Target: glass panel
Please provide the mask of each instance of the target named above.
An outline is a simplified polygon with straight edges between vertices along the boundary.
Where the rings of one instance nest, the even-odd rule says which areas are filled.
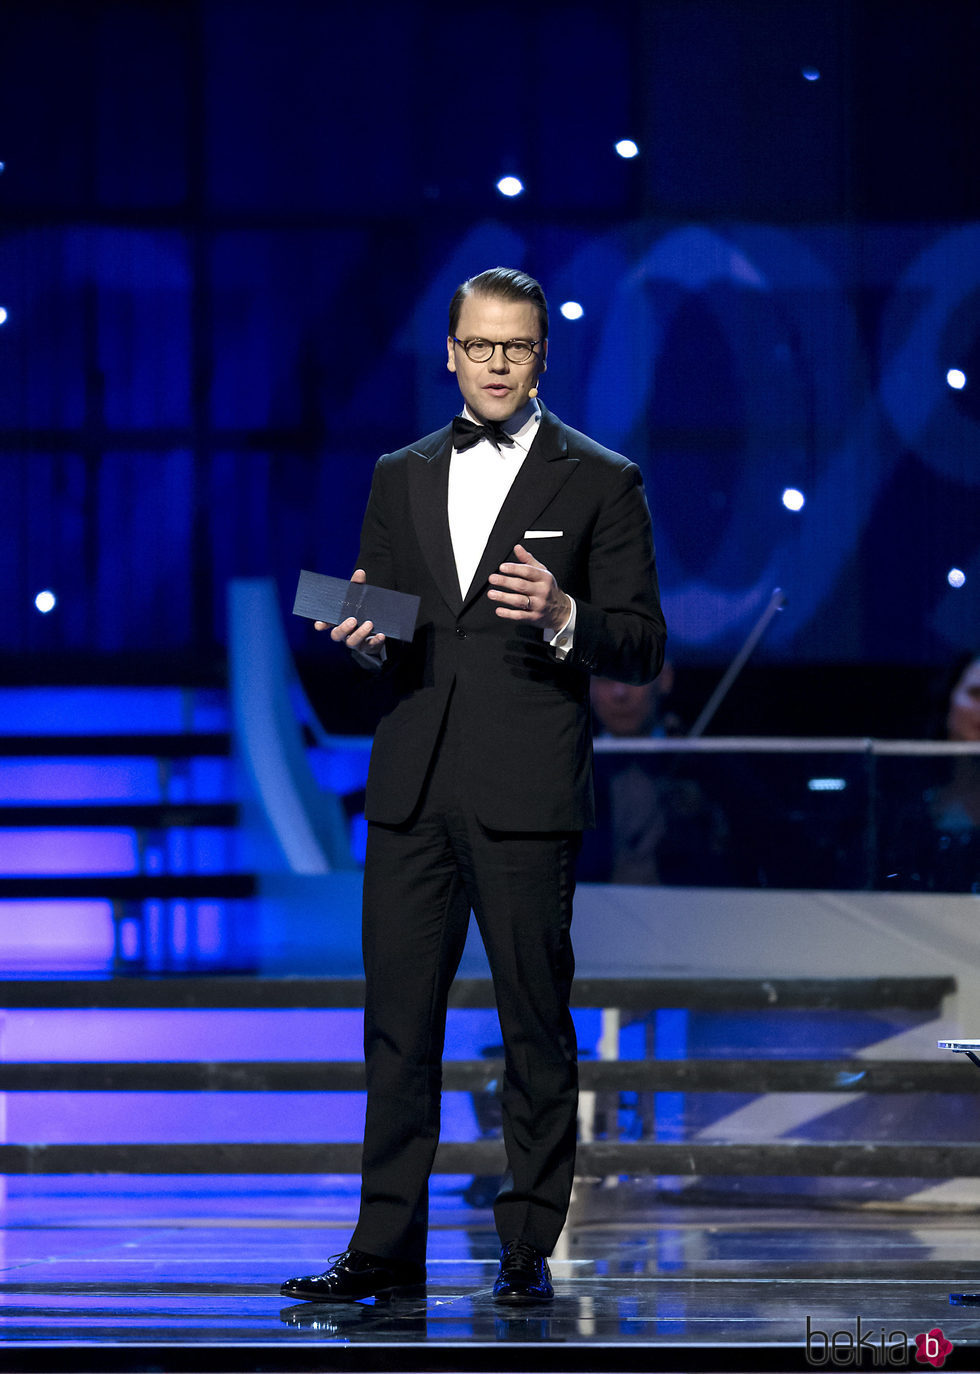
[[[856,889],[869,885],[869,767],[866,751],[859,741],[850,748],[830,752],[815,742],[742,741],[704,742],[693,750],[688,742],[655,741],[629,751],[597,743],[596,783],[599,829],[586,837],[579,873],[581,880],[666,885]]]
[[[911,755],[889,754],[876,758],[876,804],[878,840],[877,884],[883,888],[906,891],[980,893],[980,749],[956,745],[933,746],[928,753]]]
[[[760,887],[806,889],[980,892],[980,751],[975,746],[906,742],[759,739],[597,741],[595,774],[598,828],[586,835],[579,870],[580,881],[647,885]]]

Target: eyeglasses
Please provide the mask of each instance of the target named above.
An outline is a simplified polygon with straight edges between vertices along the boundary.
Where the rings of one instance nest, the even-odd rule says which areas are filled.
[[[490,361],[498,345],[502,348],[505,359],[514,364],[527,364],[535,355],[535,349],[543,340],[512,339],[504,341],[492,341],[480,338],[475,338],[464,341],[453,335],[453,342],[461,346],[471,361],[479,363]]]

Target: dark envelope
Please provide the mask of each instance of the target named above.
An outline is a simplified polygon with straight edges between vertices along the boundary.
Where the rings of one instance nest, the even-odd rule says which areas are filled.
[[[352,616],[360,623],[370,619],[376,632],[391,638],[408,641],[413,637],[420,601],[418,596],[403,593],[302,570],[300,574],[293,609],[294,614],[335,625]]]

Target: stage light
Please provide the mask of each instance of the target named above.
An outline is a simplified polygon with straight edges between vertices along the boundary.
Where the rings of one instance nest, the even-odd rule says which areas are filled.
[[[820,70],[812,66],[807,66],[802,68],[802,75],[805,80],[812,83],[818,81],[821,76]]]
[[[51,612],[54,608],[56,604],[56,597],[52,591],[47,589],[39,592],[36,596],[34,600],[35,607],[40,613],[45,615]]]
[[[511,198],[518,196],[524,192],[524,186],[521,180],[517,176],[508,175],[500,178],[496,184],[496,188],[500,194],[506,197]]]
[[[0,162],[0,174],[2,174],[5,170],[5,162],[1,161]]]
[[[838,792],[846,789],[847,783],[845,779],[837,777],[816,777],[808,780],[807,787],[812,792]]]
[[[0,305],[0,326],[7,322],[8,316],[8,312],[6,308]]]
[[[584,315],[584,310],[582,306],[579,302],[570,300],[563,303],[559,307],[561,315],[566,319],[572,321],[581,319]]]
[[[965,573],[960,568],[952,567],[947,574],[947,581],[950,586],[955,589],[959,589],[964,586],[966,579]]]
[[[805,504],[805,496],[800,490],[793,488],[786,488],[782,494],[782,503],[786,509],[795,512],[801,511]]]
[[[638,155],[639,151],[638,145],[631,139],[621,139],[614,145],[616,153],[622,158],[627,160],[634,158]]]
[[[965,387],[967,381],[966,374],[960,369],[956,368],[952,368],[947,371],[946,378],[947,383],[951,388],[959,390]]]

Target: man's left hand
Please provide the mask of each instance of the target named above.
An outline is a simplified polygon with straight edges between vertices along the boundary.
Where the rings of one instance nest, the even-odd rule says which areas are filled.
[[[518,543],[514,551],[519,562],[502,563],[498,572],[490,576],[491,589],[487,596],[498,603],[495,609],[497,616],[538,626],[555,634],[567,623],[571,611],[571,599],[561,590],[551,572]]]

